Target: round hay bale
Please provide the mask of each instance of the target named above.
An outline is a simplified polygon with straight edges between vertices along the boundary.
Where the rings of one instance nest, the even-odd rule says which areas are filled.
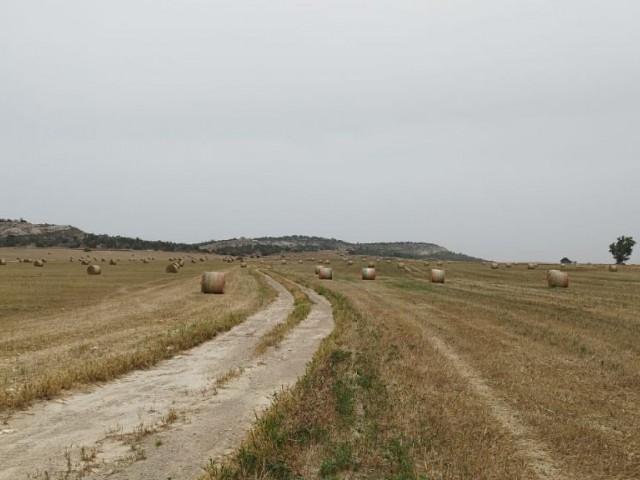
[[[320,271],[321,268],[323,268],[322,265],[316,265],[315,268],[315,274],[318,275]]]
[[[201,289],[202,293],[211,294],[223,294],[225,285],[225,274],[222,272],[203,272],[201,279]]]
[[[618,266],[616,265],[609,265],[608,268],[610,272],[617,272],[618,270]]]
[[[98,265],[90,265],[87,269],[87,274],[92,275],[100,275],[102,271],[101,267]]]
[[[81,259],[81,264],[84,266],[89,265],[90,262],[88,260],[84,259],[82,261]]]
[[[328,280],[332,279],[332,268],[326,267],[321,267],[319,272],[318,274],[318,278],[322,280]]]
[[[369,269],[370,268],[374,268],[376,267],[376,263],[372,261],[371,261],[367,263]]]
[[[33,263],[34,266],[37,267],[44,267],[44,262],[41,260],[35,260]]]
[[[424,262],[424,266],[428,267],[429,265],[430,267],[430,262],[426,261]]]
[[[167,266],[165,270],[166,273],[178,273],[179,269],[179,266],[175,263],[174,263],[167,265]]]
[[[536,268],[537,266],[537,265],[533,263],[530,263],[527,265],[527,269],[531,270]]]
[[[491,269],[499,269],[499,264],[495,262],[492,262],[491,265]]]
[[[397,264],[397,266],[399,269],[403,269],[405,268],[405,264],[401,262]]]
[[[3,265],[7,265],[7,263],[5,259],[4,258],[0,258],[0,265],[5,266]]]
[[[429,278],[430,282],[435,283],[445,283],[445,271],[441,269],[431,269]]]
[[[243,268],[247,268],[247,263],[245,262],[241,262],[240,267]]]
[[[505,268],[511,268],[512,266],[512,264],[511,263],[507,263],[505,266],[507,267]]]
[[[303,260],[298,260],[298,264],[303,264],[304,263]]]
[[[282,260],[281,263],[281,265],[287,265],[287,260]]]
[[[23,259],[23,263],[33,263],[33,260],[29,258],[25,258],[27,259]]]
[[[110,259],[109,264],[112,265],[117,265],[117,263],[114,259]]]
[[[552,288],[560,287],[561,288],[567,288],[569,285],[569,281],[568,274],[559,270],[549,270],[547,273],[547,278],[548,286]]]
[[[375,268],[363,268],[362,271],[362,280],[375,280],[376,278],[376,272]]]
[[[101,258],[101,262],[106,262],[105,258]]]
[[[191,259],[191,263],[194,264],[198,262],[194,259]]]
[[[348,260],[347,263],[350,267],[352,265],[355,263],[351,260]]]
[[[439,266],[443,266],[444,264],[444,262],[442,261],[437,261],[436,265]]]
[[[326,260],[323,262],[327,265],[331,264],[331,261],[327,259],[328,260]]]

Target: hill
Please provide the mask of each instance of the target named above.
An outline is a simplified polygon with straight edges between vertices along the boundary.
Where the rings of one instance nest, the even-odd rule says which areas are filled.
[[[481,260],[464,254],[452,252],[445,248],[436,244],[420,242],[352,243],[332,238],[294,235],[277,237],[241,238],[218,240],[192,244],[144,240],[137,238],[88,233],[69,225],[33,224],[25,220],[0,219],[0,247],[30,246],[45,248],[55,247],[72,248],[177,251],[201,251],[232,256],[264,256],[287,253],[329,251],[335,251],[351,255],[410,258],[430,258],[446,260]]]
[[[23,219],[16,220],[6,219],[0,219],[0,247],[26,247],[30,246],[44,248],[56,247],[69,248],[109,249],[128,250],[192,251],[199,251],[199,246],[194,244],[178,243],[162,241],[150,241],[137,238],[88,233],[69,225],[33,224]]]
[[[414,259],[429,258],[448,260],[460,260],[479,261],[480,259],[463,254],[452,252],[441,246],[432,243],[416,242],[357,243],[351,243],[336,239],[311,236],[296,236],[248,238],[231,239],[218,241],[212,241],[201,244],[200,248],[208,252],[234,256],[260,256],[291,252],[313,252],[331,250],[351,255],[361,255],[387,257],[414,258]]]

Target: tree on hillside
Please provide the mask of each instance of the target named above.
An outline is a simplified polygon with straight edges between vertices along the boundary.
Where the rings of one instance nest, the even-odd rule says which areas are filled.
[[[616,261],[617,264],[621,264],[627,261],[631,256],[633,248],[636,242],[632,237],[620,236],[615,243],[610,244],[609,249],[610,252]]]

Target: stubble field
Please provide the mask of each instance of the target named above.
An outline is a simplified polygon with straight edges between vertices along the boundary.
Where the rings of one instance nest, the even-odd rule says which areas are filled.
[[[132,370],[150,367],[159,361],[200,343],[233,326],[266,304],[274,295],[261,278],[245,271],[233,270],[219,259],[195,256],[196,263],[191,263],[188,254],[172,254],[160,252],[85,252],[70,250],[0,249],[0,257],[9,260],[0,270],[0,412],[7,414],[12,409],[24,407],[35,400],[53,398],[63,391],[100,381],[107,381]],[[198,275],[205,270],[228,271],[228,295],[201,295]],[[79,262],[80,255],[91,257],[91,264],[101,265],[102,275],[87,275],[85,266]],[[169,259],[184,256],[185,264],[178,274],[165,273]],[[40,269],[28,263],[18,263],[17,258],[43,258],[48,261]],[[117,265],[108,264],[112,258]]]
[[[0,256],[13,262],[0,267],[0,411],[8,413],[37,399],[56,397],[66,389],[111,379],[131,369],[144,368],[210,337],[265,305],[274,295],[252,271],[258,267],[317,290],[332,302],[336,327],[322,344],[302,380],[291,390],[280,394],[272,407],[259,420],[232,459],[208,463],[202,478],[229,478],[552,479],[640,479],[640,269],[629,265],[614,273],[601,266],[568,267],[569,289],[548,289],[543,265],[532,271],[522,264],[496,270],[480,263],[445,263],[446,283],[439,286],[428,281],[429,266],[417,261],[377,261],[377,280],[361,281],[360,272],[366,261],[354,258],[354,265],[329,252],[334,280],[319,280],[313,271],[318,260],[290,254],[286,266],[276,259],[250,262],[247,270],[212,259],[187,264],[177,275],[165,274],[164,267],[175,254],[116,252],[95,254],[104,270],[100,277],[90,277],[69,251],[20,252],[3,249]],[[229,277],[229,296],[200,295],[197,275],[205,270],[227,270]],[[15,262],[15,256],[49,258],[44,268]],[[108,265],[110,257],[120,257],[118,265]],[[157,257],[145,264],[142,257]]]
[[[403,261],[405,268],[399,269],[396,261],[377,261],[378,280],[362,282],[359,270],[367,264],[359,259],[351,266],[341,259],[333,260],[334,280],[317,280],[311,264],[275,266],[282,275],[315,286],[332,300],[337,327],[316,358],[304,380],[275,406],[246,442],[233,463],[207,473],[209,478],[294,478],[297,473],[305,478],[482,479],[640,479],[640,269],[630,266],[610,273],[604,265],[569,267],[569,289],[549,289],[546,284],[546,270],[558,265],[542,265],[531,271],[524,264],[496,270],[479,263],[445,263],[446,284],[440,285],[428,282],[429,267],[422,262]]]

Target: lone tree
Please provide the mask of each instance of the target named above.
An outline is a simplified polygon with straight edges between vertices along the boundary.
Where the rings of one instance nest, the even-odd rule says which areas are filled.
[[[609,249],[617,264],[621,264],[628,260],[632,253],[633,248],[636,242],[632,237],[620,236],[615,243],[610,244]]]

